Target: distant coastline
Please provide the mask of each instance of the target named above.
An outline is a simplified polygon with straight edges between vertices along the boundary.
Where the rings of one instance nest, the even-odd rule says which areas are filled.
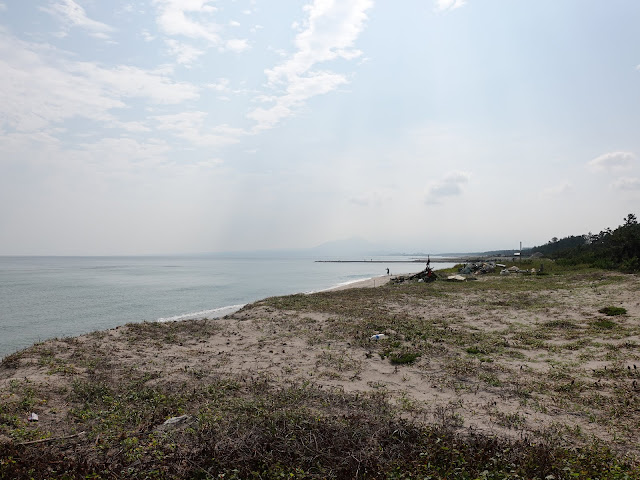
[[[429,259],[425,258],[424,259],[398,260],[320,260],[316,260],[315,263],[425,263]],[[465,263],[472,262],[489,261],[488,257],[475,256],[471,257],[437,257],[429,258],[431,263]]]

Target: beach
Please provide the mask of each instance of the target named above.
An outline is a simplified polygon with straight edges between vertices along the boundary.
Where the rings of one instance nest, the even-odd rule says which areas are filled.
[[[220,319],[138,323],[67,339],[50,340],[5,358],[0,368],[0,389],[6,410],[19,414],[21,428],[36,432],[32,437],[61,437],[94,431],[89,442],[81,436],[69,442],[82,450],[107,439],[95,433],[97,419],[79,417],[77,409],[88,401],[73,393],[82,385],[99,385],[109,392],[136,379],[145,379],[140,385],[162,391],[195,390],[220,379],[248,384],[259,381],[273,389],[303,383],[351,397],[382,395],[400,417],[425,425],[445,425],[453,430],[515,441],[519,439],[568,447],[603,442],[624,458],[639,458],[640,336],[640,280],[637,276],[597,271],[552,273],[546,276],[479,276],[477,282],[443,282],[388,285],[389,275],[321,292],[263,299]],[[202,404],[194,401],[155,415],[133,429],[141,439],[166,418],[183,415],[197,418]],[[24,422],[24,388],[32,392],[30,408],[40,416],[37,424]],[[598,311],[608,305],[624,307],[625,314],[611,318]],[[11,428],[4,428],[2,442],[19,442]]]

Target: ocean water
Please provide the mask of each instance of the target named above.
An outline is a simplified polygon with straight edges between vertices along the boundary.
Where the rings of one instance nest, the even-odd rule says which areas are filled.
[[[191,256],[138,257],[0,257],[0,358],[48,338],[75,336],[92,331],[108,329],[131,322],[156,321],[201,318],[216,318],[235,311],[243,305],[270,296],[318,291],[340,285],[386,274],[387,266],[393,273],[412,273],[424,269],[423,263],[318,263],[316,258],[282,258]],[[372,260],[407,260],[407,257],[373,257]],[[440,268],[448,268],[450,264],[434,264]]]

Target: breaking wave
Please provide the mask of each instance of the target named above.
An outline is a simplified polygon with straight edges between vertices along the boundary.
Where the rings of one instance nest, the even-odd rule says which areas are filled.
[[[207,318],[217,318],[236,312],[246,305],[244,303],[239,305],[234,305],[222,307],[219,308],[189,313],[168,317],[158,318],[157,322],[166,322],[184,320],[191,320]]]

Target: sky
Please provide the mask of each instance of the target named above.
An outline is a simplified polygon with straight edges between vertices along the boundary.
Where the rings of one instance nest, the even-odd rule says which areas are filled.
[[[640,214],[640,2],[625,0],[275,0],[0,0],[0,255],[124,255],[306,248],[354,236],[393,251],[462,252],[541,245],[553,238],[618,227],[629,213]]]

